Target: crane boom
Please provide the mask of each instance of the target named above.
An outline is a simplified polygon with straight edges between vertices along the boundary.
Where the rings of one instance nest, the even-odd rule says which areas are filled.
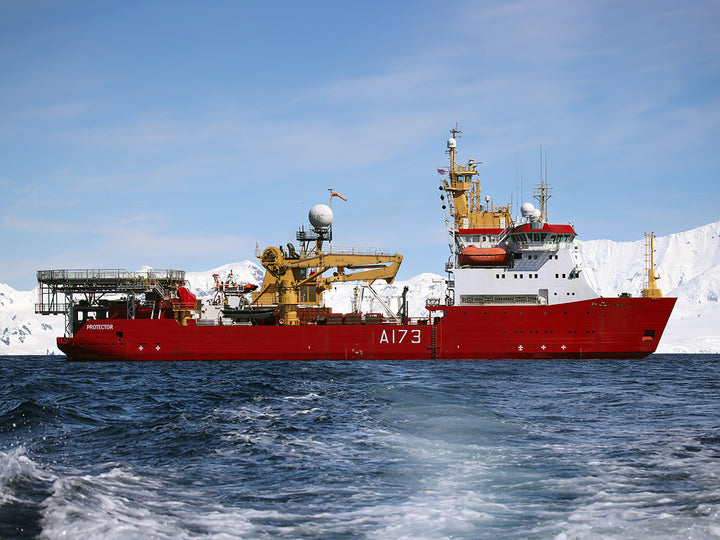
[[[298,325],[299,321],[297,313],[298,305],[316,305],[322,292],[331,288],[334,282],[361,281],[371,284],[375,281],[381,279],[391,284],[394,280],[403,258],[401,254],[341,252],[324,253],[318,250],[308,253],[304,256],[287,257],[282,250],[276,247],[267,247],[259,258],[266,272],[262,288],[253,298],[255,304],[277,304],[280,318],[285,325]],[[333,275],[323,276],[327,272],[334,269]]]

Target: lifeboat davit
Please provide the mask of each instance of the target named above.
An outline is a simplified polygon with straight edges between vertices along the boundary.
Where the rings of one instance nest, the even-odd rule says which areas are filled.
[[[496,247],[490,248],[479,248],[473,245],[469,245],[458,256],[459,263],[464,266],[498,266],[505,265],[507,261],[508,255],[507,251],[501,248]]]

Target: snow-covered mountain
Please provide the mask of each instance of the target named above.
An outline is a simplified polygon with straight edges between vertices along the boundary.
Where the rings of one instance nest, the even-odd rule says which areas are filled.
[[[655,238],[655,262],[660,286],[666,296],[676,296],[678,301],[657,352],[720,353],[720,221],[688,231]],[[42,316],[34,314],[34,305],[37,301],[37,291],[18,291],[0,283],[0,354],[59,354],[54,339],[64,332],[63,316]],[[580,242],[586,266],[594,269],[601,294],[610,298],[624,292],[639,295],[643,284],[645,264],[645,240],[633,242],[615,242],[607,239]],[[362,310],[366,312],[383,312],[382,302],[397,313],[403,288],[408,286],[409,315],[423,316],[426,298],[443,298],[443,276],[426,272],[406,281],[395,281],[391,286],[380,282],[373,285],[379,299],[366,291],[362,299]],[[261,284],[264,270],[252,261],[241,261],[203,272],[187,272],[186,277],[198,298],[210,298],[214,284],[212,275],[216,273],[224,280],[231,271],[238,281]],[[325,293],[325,303],[339,313],[351,311],[357,285],[343,282]]]
[[[0,283],[0,354],[20,355],[25,354],[60,354],[55,345],[55,337],[63,335],[64,331],[64,316],[41,316],[34,313],[34,306],[38,299],[37,289],[30,291],[17,291],[6,285]]]

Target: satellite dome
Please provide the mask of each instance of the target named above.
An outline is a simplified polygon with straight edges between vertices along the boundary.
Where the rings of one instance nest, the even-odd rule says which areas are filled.
[[[309,220],[313,227],[317,229],[327,229],[332,223],[334,215],[331,208],[324,204],[317,204],[310,209],[309,216]]]
[[[457,146],[456,139],[454,138],[449,138],[447,142],[447,147],[450,148],[456,148]]]
[[[524,217],[528,217],[532,215],[535,211],[535,206],[531,203],[528,202],[521,205],[521,212],[523,216]]]

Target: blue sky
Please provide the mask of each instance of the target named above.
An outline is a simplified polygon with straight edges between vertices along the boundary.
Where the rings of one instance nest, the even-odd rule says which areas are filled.
[[[638,240],[646,230],[662,235],[720,220],[720,3],[689,1],[485,1],[248,2],[132,1],[126,2],[6,0],[0,6],[0,281],[19,289],[33,288],[37,268],[173,268],[198,271],[254,257],[255,247],[288,243],[314,203],[328,203],[328,188],[334,188],[349,200],[335,200],[335,245],[386,248],[406,256],[399,277],[405,279],[422,272],[442,273],[448,254],[436,169],[446,163],[445,142],[457,121],[461,127],[460,159],[480,159],[483,191],[499,204],[515,201],[519,176],[528,201],[540,170],[540,144],[547,153],[549,179],[554,189],[548,211],[551,221],[574,224],[582,239]]]

